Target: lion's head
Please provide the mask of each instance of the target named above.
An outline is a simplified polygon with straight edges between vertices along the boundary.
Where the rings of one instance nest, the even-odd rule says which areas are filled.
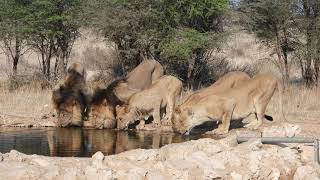
[[[192,125],[191,125],[194,114],[191,107],[181,108],[183,107],[176,107],[173,116],[173,122],[172,120],[173,128],[174,130],[182,134],[189,134],[190,131],[192,127]]]
[[[127,105],[120,106],[118,105],[116,106],[116,110],[117,128],[120,129],[127,129],[129,125],[135,122],[135,121],[138,117],[136,108],[131,108]]]
[[[89,120],[94,124],[92,125],[96,128],[102,129],[103,128],[115,128],[116,126],[116,122],[114,108],[108,104],[106,99],[104,99],[101,103],[97,103],[91,104],[90,109]]]

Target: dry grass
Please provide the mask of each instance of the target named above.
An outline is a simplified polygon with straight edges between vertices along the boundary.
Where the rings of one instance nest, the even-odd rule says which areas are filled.
[[[286,118],[289,122],[292,121],[318,121],[320,124],[320,113],[319,109],[320,105],[320,88],[313,88],[309,89],[305,87],[301,86],[294,85],[290,85],[285,91],[283,99],[284,101],[283,107]],[[279,120],[280,115],[279,108],[279,93],[275,93],[267,109],[266,114],[274,116],[275,120]]]
[[[6,73],[4,67],[6,61],[4,56],[0,53],[0,113],[29,117],[38,117],[42,114],[50,112],[51,110],[50,96],[51,94],[50,90],[46,91],[37,91],[32,88],[23,88],[19,90],[11,92],[8,91],[1,85],[2,79]],[[222,52],[223,54],[230,63],[236,66],[243,65],[249,65],[253,68],[257,68],[257,72],[271,72],[275,74],[279,72],[271,61],[266,61],[265,59],[270,57],[270,50],[258,43],[253,35],[248,34],[241,32],[239,32],[232,35]],[[320,106],[320,88],[309,89],[295,85],[290,85],[286,91],[284,99],[285,100],[284,107],[286,115],[288,120],[315,120],[320,117],[320,113],[318,110]],[[112,45],[108,46],[106,42],[88,30],[83,30],[83,36],[76,42],[72,52],[71,61],[76,61],[85,62],[86,66],[93,69],[99,68],[98,64],[91,66],[93,59],[103,63],[111,62],[115,58]],[[24,70],[29,73],[32,68],[37,71],[38,65],[38,61],[36,55],[33,53],[25,56],[23,62],[19,66],[19,70]],[[277,119],[279,115],[278,93],[275,93],[267,109],[267,113],[273,116]],[[193,91],[188,88],[183,94],[183,99],[186,99]],[[290,76],[300,78],[295,74],[300,74],[295,69]],[[97,52],[101,53],[95,56]],[[92,49],[91,53],[87,52]]]
[[[19,116],[23,117],[38,118],[42,115],[50,112],[52,108],[51,107],[50,99],[51,93],[49,90],[43,91],[38,91],[31,88],[30,89],[26,89],[10,92],[6,90],[2,89],[0,89],[0,108],[1,110],[0,115]]]

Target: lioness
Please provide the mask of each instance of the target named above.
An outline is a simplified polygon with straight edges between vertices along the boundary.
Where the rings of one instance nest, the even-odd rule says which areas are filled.
[[[125,77],[127,78],[118,79],[109,84],[106,88],[99,88],[95,90],[93,94],[91,99],[90,114],[90,121],[92,121],[95,127],[100,128],[113,128],[116,126],[115,109],[116,105],[121,105],[129,101],[127,100],[134,94],[141,91],[147,87],[151,85],[151,83],[158,79],[162,76],[164,72],[163,68],[160,63],[155,60],[151,59],[144,59],[141,64],[140,64]]]
[[[271,74],[259,74],[252,79],[241,85],[241,86],[203,97],[189,104],[192,105],[182,109],[176,107],[175,112],[180,115],[173,119],[173,127],[181,133],[187,133],[194,127],[208,121],[223,121],[216,130],[212,130],[214,134],[223,134],[228,133],[231,120],[243,119],[252,113],[256,114],[257,121],[254,121],[245,126],[251,129],[257,129],[262,123],[267,105],[273,95],[275,90],[278,89],[280,96],[279,100],[280,102],[280,111],[284,119],[282,104],[282,94],[283,88],[278,78],[275,77]]]
[[[87,108],[89,101],[87,94],[87,89],[86,84],[84,79],[85,71],[84,67],[79,63],[72,63],[67,69],[67,75],[63,82],[59,83],[53,90],[51,99],[53,104],[53,106],[57,113],[58,117],[58,125],[64,127],[69,125],[78,126],[82,126],[82,121],[87,115]]]
[[[172,115],[176,102],[180,97],[181,92],[182,88],[182,83],[180,80],[173,76],[166,75],[154,82],[151,86],[144,90],[140,92],[133,95],[129,100],[127,104],[121,107],[120,106],[116,106],[117,121],[119,129],[127,128],[129,124],[141,119],[149,115],[152,115],[154,119],[153,122],[156,127],[160,124],[160,109],[166,107],[166,114],[165,118],[166,124],[171,124]],[[143,128],[145,122],[142,120],[137,128]]]
[[[191,105],[195,102],[194,101],[201,99],[200,98],[208,95],[217,93],[222,92],[230,88],[232,88],[240,86],[244,83],[251,79],[250,77],[247,73],[239,71],[233,71],[235,72],[230,72],[226,74],[217,80],[215,83],[208,87],[197,91],[186,99],[186,100],[182,105],[178,106],[183,109],[183,108]]]

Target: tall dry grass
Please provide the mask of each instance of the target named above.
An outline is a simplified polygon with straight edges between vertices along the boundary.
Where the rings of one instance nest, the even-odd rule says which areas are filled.
[[[303,86],[289,85],[284,93],[283,102],[284,100],[283,107],[286,118],[286,120],[290,122],[301,121],[311,122],[316,121],[320,122],[320,100],[319,102],[320,96],[320,87],[311,88],[307,88]],[[268,106],[266,113],[274,116],[277,118],[274,120],[281,120],[279,111],[280,107],[279,100],[279,93],[276,92],[271,100],[270,104]]]
[[[51,102],[50,104],[51,91],[49,90],[35,90],[35,89],[31,87],[29,88],[25,88],[14,91],[10,91],[2,87],[0,89],[0,115],[17,116],[34,118],[38,118],[42,116],[44,114],[46,114],[52,111]]]

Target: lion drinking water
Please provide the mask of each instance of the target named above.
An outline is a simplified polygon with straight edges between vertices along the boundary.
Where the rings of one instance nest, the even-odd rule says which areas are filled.
[[[266,108],[276,89],[278,89],[280,96],[279,100],[280,102],[280,111],[284,119],[282,104],[282,94],[283,89],[279,79],[270,74],[260,74],[238,87],[214,94],[203,97],[190,103],[191,106],[182,109],[178,107],[175,111],[176,115],[173,122],[173,127],[181,133],[189,133],[192,128],[207,121],[222,121],[217,130],[213,130],[213,133],[218,134],[223,134],[228,133],[231,119],[232,120],[242,119],[255,112],[257,120],[250,123],[245,127],[252,129],[257,129],[262,123],[265,114]]]
[[[160,113],[160,109],[166,107],[166,113],[165,120],[164,124],[168,124],[171,125],[171,121],[173,113],[174,108],[180,96],[182,88],[182,82],[174,76],[167,75],[162,77],[156,81],[150,86],[146,89],[140,92],[135,94],[129,99],[128,103],[123,106],[117,106],[116,109],[118,128],[120,129],[124,129],[128,127],[128,125],[138,120],[141,120],[139,125],[137,128],[139,129],[144,127],[144,122],[142,119],[149,115],[153,115],[153,122],[155,126],[159,126],[161,117]]]

